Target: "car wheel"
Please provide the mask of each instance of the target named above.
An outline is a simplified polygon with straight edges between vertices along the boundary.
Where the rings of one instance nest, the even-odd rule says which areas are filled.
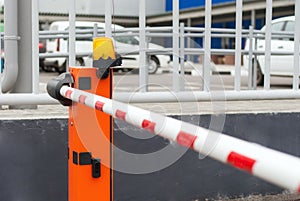
[[[77,58],[75,64],[75,66],[84,66],[85,64],[82,58]]]
[[[153,56],[152,55],[149,61],[148,73],[151,74],[155,74],[157,72],[159,65],[159,59],[158,61],[157,57]]]
[[[256,74],[257,74],[256,81],[256,85],[259,86],[263,86],[264,82],[264,76],[261,70],[261,68],[258,62],[257,61],[257,65]],[[255,62],[253,59],[253,65],[254,67],[254,62]]]
[[[56,67],[56,70],[59,74],[67,72],[66,71],[66,67],[67,63],[65,62],[60,66]]]
[[[55,73],[54,67],[50,66],[46,66],[45,65],[41,66],[42,70],[46,72],[53,72],[54,71]]]

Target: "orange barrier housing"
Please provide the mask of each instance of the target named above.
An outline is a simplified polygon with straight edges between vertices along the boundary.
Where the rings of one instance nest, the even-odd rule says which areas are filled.
[[[69,176],[68,181],[69,201],[90,201],[94,200],[101,201],[108,201],[113,200],[113,185],[112,156],[113,130],[112,117],[102,112],[93,109],[81,104],[73,103],[69,110],[69,133],[68,138],[69,144],[68,159],[69,157],[68,166]],[[79,89],[102,96],[112,98],[112,69],[106,79],[100,79],[98,69],[94,68],[70,67],[69,70],[74,79],[74,88]],[[98,60],[115,59],[112,43],[110,39],[104,38],[94,40],[94,60]],[[84,102],[86,97],[78,97]],[[110,52],[99,53],[99,51],[108,51]],[[110,48],[102,48],[104,47],[112,47]]]
[[[97,200],[106,201],[113,200],[112,183],[112,149],[111,144],[113,141],[112,117],[102,112],[93,109],[81,104],[73,103],[69,110],[69,134],[68,138],[69,142],[69,160],[68,164],[69,176],[68,180],[69,182],[69,201],[82,201]],[[80,89],[106,97],[111,98],[111,91],[112,79],[111,72],[108,78],[101,80],[100,81],[96,75],[96,68],[84,68],[70,67],[70,71],[74,79],[74,88]],[[94,178],[92,174],[93,162],[95,159],[100,161],[100,177]],[[90,79],[90,89],[88,85]]]

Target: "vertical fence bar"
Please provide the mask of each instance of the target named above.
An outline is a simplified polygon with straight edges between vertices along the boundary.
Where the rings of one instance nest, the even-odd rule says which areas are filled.
[[[192,38],[191,37],[187,37],[187,48],[191,48],[192,46]],[[191,18],[188,18],[187,21],[187,27],[191,27],[192,26],[191,22]],[[187,56],[187,60],[190,61],[192,61],[193,56],[189,54]],[[187,33],[191,33],[189,30]]]
[[[240,91],[241,85],[241,48],[242,30],[242,14],[243,10],[242,9],[242,5],[243,1],[241,0],[236,0],[236,28],[235,47],[235,85],[234,89],[237,91]]]
[[[140,0],[139,3],[139,39],[140,37],[139,43],[139,47],[140,51],[139,52],[139,59],[140,57],[139,64],[139,81],[140,91],[142,92],[146,92],[148,89],[148,68],[146,54],[146,8],[146,0]]]
[[[5,70],[3,69],[2,68],[2,34],[0,31],[0,96],[2,93],[2,70]],[[1,104],[0,106],[0,111],[1,109]]]
[[[253,28],[254,30],[256,26],[256,11],[255,10],[251,10],[251,25]]]
[[[264,83],[264,88],[265,90],[269,90],[270,88],[270,77],[271,59],[271,41],[272,35],[271,30],[272,12],[272,0],[266,0],[266,20],[265,39],[265,64]]]
[[[95,23],[93,29],[93,38],[96,38],[98,35],[98,27],[97,23]]]
[[[69,55],[68,64],[66,67],[67,72],[69,66],[73,66],[75,65],[76,57],[75,43],[76,39],[75,27],[76,15],[76,5],[75,0],[69,0],[69,41]]]
[[[112,0],[105,0],[105,36],[108,37],[112,37]]]
[[[185,84],[185,78],[184,80],[185,72],[185,45],[184,28],[184,23],[180,23],[180,91],[184,90]]]
[[[294,90],[298,90],[299,88],[299,54],[300,36],[300,4],[299,0],[296,0],[295,3],[295,24],[294,41],[294,67],[293,84],[293,88]]]
[[[173,90],[175,91],[179,91],[180,87],[179,74],[179,34],[179,0],[173,0]]]
[[[253,87],[253,82],[252,84],[253,76],[253,67],[252,63],[253,51],[253,26],[249,26],[249,51],[248,55],[249,59],[248,64],[248,89],[252,89]],[[245,63],[244,65],[246,65]]]
[[[257,80],[256,82],[257,78],[257,70],[258,66],[257,65],[258,63],[257,58],[257,54],[254,54],[253,63],[253,89],[256,90],[257,88]],[[258,38],[254,37],[254,50],[257,50],[257,39]]]
[[[204,41],[204,48],[203,67],[203,78],[202,89],[205,91],[209,91],[210,89],[210,76],[211,68],[210,64],[211,54],[211,21],[212,1],[210,0],[205,0],[205,22]]]
[[[32,0],[32,52],[32,91],[34,94],[38,94],[39,92],[39,50],[38,48],[39,42],[39,2],[38,0]]]

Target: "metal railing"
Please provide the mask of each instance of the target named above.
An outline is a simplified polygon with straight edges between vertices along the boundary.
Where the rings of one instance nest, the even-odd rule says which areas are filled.
[[[300,22],[299,5],[300,1],[295,1],[295,32],[271,32],[272,6],[272,0],[266,0],[266,31],[254,30],[252,26],[248,29],[241,29],[243,0],[236,0],[236,29],[212,28],[211,11],[212,9],[211,0],[206,0],[206,4],[205,27],[186,27],[183,23],[179,24],[179,17],[178,0],[173,0],[173,26],[163,27],[146,27],[145,0],[140,0],[140,23],[138,28],[127,28],[111,30],[111,21],[112,13],[106,11],[106,23],[110,29],[100,30],[96,28],[88,30],[76,30],[76,38],[85,39],[91,39],[96,36],[106,36],[110,37],[125,36],[137,36],[140,40],[140,45],[139,52],[118,52],[122,55],[127,54],[140,54],[140,61],[139,66],[147,66],[147,56],[152,55],[173,55],[172,84],[173,93],[178,97],[182,97],[180,101],[198,101],[210,99],[223,100],[234,100],[257,99],[300,98],[299,85],[299,48]],[[213,96],[209,95],[211,91],[211,55],[235,55],[235,73],[233,90],[227,90],[215,91]],[[294,55],[293,89],[275,90],[270,89],[271,64],[270,61],[271,55]],[[174,98],[170,98],[170,94],[166,92],[147,92],[148,76],[147,68],[141,68],[139,75],[139,87],[141,91],[136,93],[132,96],[128,93],[124,92],[115,94],[114,98],[125,101],[126,97],[131,97],[130,101],[134,102],[139,101],[145,102],[150,101],[160,102],[169,101],[178,101]],[[187,56],[196,56],[203,55],[204,57],[201,72],[202,77],[201,82],[202,90],[194,92],[185,91],[185,86],[184,61]],[[0,105],[22,104],[16,100],[16,97],[26,97],[29,105],[31,99],[33,104],[51,104],[55,102],[45,94],[0,94]],[[294,38],[294,51],[271,51],[271,38]],[[265,56],[265,64],[264,89],[257,91],[256,81],[257,63],[251,60],[257,61],[258,56]],[[172,38],[173,47],[156,50],[147,48],[148,39],[157,37]],[[215,49],[211,48],[211,38],[230,38],[235,40],[235,49]],[[43,31],[39,32],[39,39],[71,39],[69,31]],[[241,89],[241,59],[243,55],[249,57],[249,62],[244,64],[248,69],[248,89]],[[69,52],[57,53],[40,53],[39,58],[57,57],[76,58],[70,55],[73,51],[69,50]],[[189,42],[197,38],[203,40],[203,47],[191,47]],[[258,50],[256,46],[258,40],[265,39],[265,50]],[[241,45],[242,39],[248,39],[250,49],[244,50]],[[87,51],[75,53],[81,57],[92,55],[92,50],[85,50]],[[113,5],[108,4],[108,10]],[[33,68],[38,68],[38,66],[33,66]],[[33,73],[37,74],[36,69]]]

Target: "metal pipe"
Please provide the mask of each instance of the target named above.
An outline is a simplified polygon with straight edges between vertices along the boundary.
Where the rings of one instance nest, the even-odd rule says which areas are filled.
[[[183,91],[185,87],[185,78],[184,80],[185,72],[185,46],[184,29],[184,23],[180,23],[180,67],[179,88],[180,91]]]
[[[283,99],[300,99],[300,90],[294,91],[296,90],[262,90],[256,91],[250,90],[248,91],[219,91],[207,92],[203,91],[199,92],[191,92],[187,91],[183,92],[155,92],[139,93],[119,92],[114,94],[113,99],[124,102],[141,103],[169,102],[187,102],[210,101],[225,101],[248,100],[260,100]]]
[[[188,37],[187,35],[187,48],[191,48],[192,46],[192,42],[191,37]],[[191,27],[191,18],[188,18],[187,21],[187,27]],[[188,55],[187,60],[191,61],[193,57],[190,55]],[[187,34],[189,34],[192,32],[188,31],[187,30]],[[183,36],[186,37],[186,34]]]
[[[38,94],[39,92],[39,51],[38,47],[39,41],[39,1],[37,0],[32,0],[32,91],[34,94]]]
[[[253,85],[252,81],[253,79],[253,59],[252,61],[253,53],[253,26],[250,26],[249,29],[249,52],[248,59],[249,57],[248,66],[248,89],[252,89]],[[244,65],[246,65],[245,63]]]
[[[254,58],[253,73],[253,89],[257,90],[255,89],[257,89],[257,84],[256,79],[257,81],[257,70],[258,66],[257,65],[258,63],[257,54],[254,54]],[[257,47],[257,40],[258,42],[257,38],[254,38],[254,48],[256,51]]]
[[[98,33],[98,27],[97,23],[94,24],[93,33],[93,39],[97,37]]]
[[[297,1],[295,1],[295,25],[294,42],[294,67],[293,84],[293,88],[294,90],[298,90],[299,88],[299,56],[300,34],[300,4],[299,0]]]
[[[17,94],[2,94],[0,100],[0,105],[44,105],[57,104],[60,103],[56,100],[52,98],[47,94],[45,93],[41,94],[37,94],[19,93]]]
[[[241,84],[241,41],[242,21],[242,14],[243,10],[242,9],[242,5],[243,1],[241,0],[236,0],[236,27],[235,46],[235,76],[234,89],[238,91],[240,90]]]
[[[2,93],[2,34],[0,34],[0,52],[1,50],[0,55],[1,55],[0,58],[0,96]],[[1,104],[0,106],[0,111],[1,109]]]
[[[66,67],[66,71],[68,71],[68,67],[70,66],[74,66],[75,65],[76,57],[76,45],[75,47],[76,39],[76,31],[75,33],[76,28],[74,27],[76,27],[75,23],[76,19],[76,4],[75,0],[69,0],[69,41],[68,39],[69,45],[69,51],[68,64]]]
[[[112,37],[112,1],[110,0],[105,0],[105,37]]]
[[[262,90],[256,91],[250,90],[252,91],[213,91],[212,93],[203,91],[199,92],[192,92],[188,91],[178,92],[158,92],[136,93],[122,92],[114,93],[113,99],[118,101],[136,103],[178,102],[187,102],[210,101],[225,101],[248,100],[256,100],[289,99],[300,99],[300,90]],[[0,94],[0,105],[41,105],[58,104],[58,102],[45,93],[41,94],[33,94],[24,93],[20,94]]]
[[[254,10],[251,10],[251,25],[253,28],[254,30],[256,26],[256,19],[255,21],[256,17],[256,10],[252,9]]]
[[[271,58],[271,48],[272,30],[271,24],[272,18],[272,0],[266,0],[266,20],[265,39],[265,64],[264,83],[264,88],[265,90],[269,90],[270,88],[270,76]]]
[[[202,86],[204,91],[209,91],[210,89],[210,84],[211,62],[210,64],[211,56],[211,22],[212,18],[211,14],[212,8],[212,0],[206,0],[205,3],[205,28],[204,47],[204,52],[205,50],[203,65],[203,77]]]
[[[18,74],[18,39],[19,41],[18,32],[18,18],[17,16],[18,12],[16,12],[18,9],[18,0],[5,0],[4,3],[5,10],[4,15],[4,26],[5,26],[4,30],[5,36],[4,35],[5,59],[5,66],[3,75],[2,88],[2,92],[6,92],[11,91],[17,80]]]
[[[173,0],[173,36],[172,40],[173,46],[173,55],[172,53],[173,59],[173,91],[177,92],[178,91],[180,90],[180,83],[179,78],[180,80],[179,73],[179,0]]]
[[[139,3],[139,28],[140,26],[139,35],[139,81],[140,92],[144,92],[148,91],[148,70],[146,50],[146,25],[146,0],[140,0]]]

